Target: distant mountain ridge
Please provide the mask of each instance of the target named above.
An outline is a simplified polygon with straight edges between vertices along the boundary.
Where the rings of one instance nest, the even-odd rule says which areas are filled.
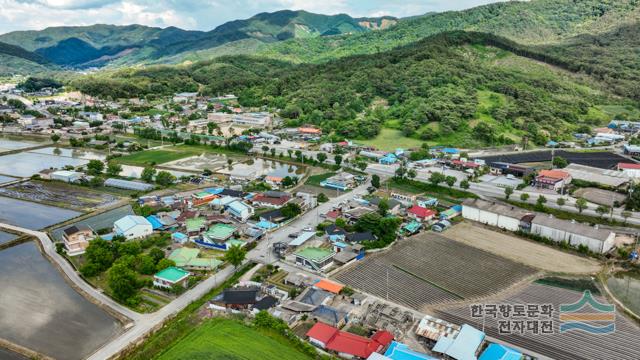
[[[17,46],[40,55],[51,62],[62,66],[81,67],[104,65],[117,59],[125,64],[130,63],[148,62],[157,59],[182,53],[218,47],[226,44],[249,39],[264,43],[272,43],[291,39],[350,34],[388,28],[398,21],[392,17],[368,18],[353,18],[346,14],[332,15],[323,15],[300,11],[284,10],[272,13],[260,13],[248,19],[231,21],[219,26],[208,32],[183,30],[175,27],[159,28],[136,25],[121,26],[100,24],[91,26],[71,27],[53,27],[38,31],[18,31],[0,35],[0,41]]]

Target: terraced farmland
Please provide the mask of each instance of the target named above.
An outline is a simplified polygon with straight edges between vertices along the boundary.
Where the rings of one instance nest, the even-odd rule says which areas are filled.
[[[482,301],[488,304],[553,304],[556,310],[554,314],[554,334],[536,335],[531,334],[515,335],[500,335],[497,330],[497,320],[486,317],[485,322],[485,331],[489,335],[549,357],[559,360],[594,359],[640,360],[640,348],[636,345],[640,343],[640,328],[619,313],[616,314],[615,327],[615,332],[610,334],[594,334],[578,331],[559,333],[559,322],[557,310],[560,304],[569,304],[574,303],[580,299],[583,293],[551,286],[536,284],[532,284],[514,294],[502,299]],[[471,318],[469,306],[464,306],[436,312],[436,316],[445,320],[456,323],[468,323],[478,328],[482,328],[482,320]],[[606,302],[600,297],[594,297],[601,302]]]
[[[458,300],[489,296],[505,289],[525,278],[536,273],[534,269],[485,251],[454,241],[433,233],[426,234],[403,241],[389,250],[372,256],[336,275],[336,280],[354,288],[385,298],[387,294],[387,270],[389,275],[389,299],[418,310],[423,310],[425,306]]]

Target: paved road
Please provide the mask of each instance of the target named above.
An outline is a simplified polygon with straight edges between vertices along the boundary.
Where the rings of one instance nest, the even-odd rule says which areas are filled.
[[[366,183],[355,188],[351,191],[329,199],[329,201],[319,205],[314,209],[304,214],[290,223],[274,231],[267,234],[266,238],[259,242],[256,248],[248,253],[247,258],[258,262],[271,264],[278,260],[271,251],[268,251],[274,243],[279,242],[290,243],[293,239],[288,237],[289,234],[302,231],[305,228],[311,228],[315,230],[316,226],[324,220],[320,215],[327,212],[340,203],[353,198],[354,196],[366,194],[368,185],[370,184]]]

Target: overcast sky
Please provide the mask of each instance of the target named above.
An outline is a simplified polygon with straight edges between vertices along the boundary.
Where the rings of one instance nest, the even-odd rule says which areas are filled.
[[[139,24],[162,27],[175,26],[186,29],[209,30],[227,21],[251,17],[260,12],[270,12],[284,9],[305,10],[312,12],[327,14],[346,13],[355,17],[389,15],[403,17],[422,14],[433,11],[458,10],[497,1],[498,0],[0,0],[0,33],[18,30],[37,30],[52,26],[66,26],[89,25],[99,23],[124,25],[129,24]]]

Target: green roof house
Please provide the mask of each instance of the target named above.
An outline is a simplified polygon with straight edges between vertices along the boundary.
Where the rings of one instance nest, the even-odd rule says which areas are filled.
[[[310,268],[317,271],[321,271],[326,268],[333,264],[333,259],[336,253],[332,250],[327,248],[309,247],[299,250],[295,254],[296,264],[302,266]]]
[[[202,235],[204,243],[223,243],[233,236],[237,229],[233,226],[227,224],[219,223],[213,226],[207,231]]]
[[[206,227],[205,222],[205,218],[200,217],[196,217],[196,218],[187,219],[185,222],[186,226],[186,230],[189,236],[195,236],[200,234]]]
[[[168,259],[174,261],[178,267],[190,270],[202,270],[207,271],[215,269],[223,262],[213,258],[205,258],[199,257],[200,251],[199,249],[183,247],[175,250],[169,255]]]
[[[173,285],[178,284],[184,287],[187,285],[187,280],[190,275],[188,271],[181,269],[177,267],[169,267],[165,269],[160,271],[154,275],[154,286],[165,288],[171,288]]]

